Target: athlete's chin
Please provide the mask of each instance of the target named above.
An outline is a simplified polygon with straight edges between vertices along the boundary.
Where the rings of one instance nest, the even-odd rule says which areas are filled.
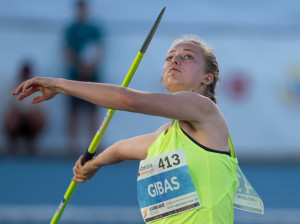
[[[171,93],[173,93],[177,92],[182,91],[180,86],[179,83],[170,83],[164,87]]]

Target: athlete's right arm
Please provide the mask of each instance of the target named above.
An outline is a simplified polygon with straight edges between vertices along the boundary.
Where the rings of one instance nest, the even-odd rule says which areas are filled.
[[[169,124],[165,124],[159,128],[156,132],[150,134],[144,135],[139,136],[124,140],[119,141],[106,149],[96,157],[82,165],[81,160],[82,156],[78,159],[73,169],[74,176],[73,181],[78,182],[84,182],[87,180],[92,178],[95,174],[102,166],[115,164],[121,162],[125,160],[142,160],[146,158],[148,149],[161,132],[167,128]]]

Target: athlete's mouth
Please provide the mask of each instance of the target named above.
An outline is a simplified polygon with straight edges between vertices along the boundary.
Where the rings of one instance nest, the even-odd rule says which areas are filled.
[[[180,72],[180,70],[179,69],[175,67],[171,67],[169,70],[169,72],[172,71],[176,71]]]

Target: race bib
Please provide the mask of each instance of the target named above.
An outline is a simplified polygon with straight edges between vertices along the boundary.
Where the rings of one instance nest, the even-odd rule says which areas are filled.
[[[239,167],[237,169],[238,186],[237,184],[236,194],[235,197],[233,201],[234,208],[235,208],[251,212],[262,214],[264,214],[264,207],[263,202],[262,200],[254,189],[244,175]]]
[[[200,202],[188,170],[185,154],[183,149],[176,150],[162,154],[143,160],[140,162],[137,186],[138,198],[142,215],[146,223],[180,213],[200,206]]]

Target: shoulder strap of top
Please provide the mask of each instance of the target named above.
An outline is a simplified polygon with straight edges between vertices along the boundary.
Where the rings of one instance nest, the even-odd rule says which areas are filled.
[[[231,157],[236,158],[237,158],[236,155],[232,141],[230,135],[228,135],[228,142],[231,155]]]

